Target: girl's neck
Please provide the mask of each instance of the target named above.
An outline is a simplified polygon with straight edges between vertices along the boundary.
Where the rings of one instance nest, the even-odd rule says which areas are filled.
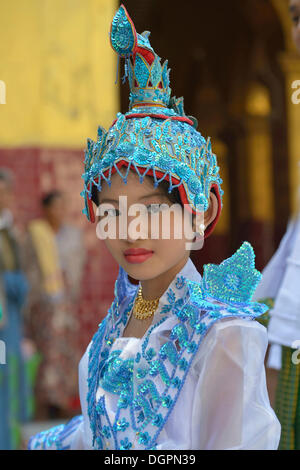
[[[163,273],[154,279],[146,280],[141,281],[143,299],[147,300],[153,300],[157,298],[160,298],[167,289],[171,282],[182,269],[188,261],[188,256],[185,256],[183,259],[167,271]]]

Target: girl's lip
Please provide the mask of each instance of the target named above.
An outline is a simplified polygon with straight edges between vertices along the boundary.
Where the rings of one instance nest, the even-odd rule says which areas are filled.
[[[153,252],[151,251],[143,252],[145,253],[139,254],[134,254],[136,255],[130,254],[124,255],[125,258],[128,263],[133,264],[137,264],[142,263],[148,259],[153,255]]]
[[[148,250],[141,248],[133,248],[124,251],[124,256],[135,256],[151,254],[154,252],[152,250]]]

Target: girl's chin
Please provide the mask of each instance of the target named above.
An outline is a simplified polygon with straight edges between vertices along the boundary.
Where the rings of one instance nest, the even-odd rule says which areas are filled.
[[[156,277],[159,273],[156,272],[160,270],[158,268],[153,261],[151,262],[152,258],[146,262],[140,263],[126,263],[128,262],[123,263],[123,267],[129,276],[139,281],[143,281],[152,279]]]

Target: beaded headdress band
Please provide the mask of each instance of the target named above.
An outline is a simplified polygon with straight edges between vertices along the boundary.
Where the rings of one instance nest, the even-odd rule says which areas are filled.
[[[216,157],[212,152],[210,138],[206,140],[196,128],[198,123],[195,118],[185,115],[182,98],[171,97],[168,64],[166,60],[162,66],[158,56],[150,45],[148,31],[138,34],[124,6],[122,4],[112,21],[110,37],[112,46],[119,56],[125,59],[125,75],[128,79],[130,87],[130,110],[124,114],[118,113],[117,118],[108,132],[99,126],[97,142],[87,139],[87,148],[85,154],[84,190],[81,194],[85,200],[85,208],[83,212],[91,222],[96,221],[91,200],[93,185],[100,191],[104,180],[109,184],[113,173],[118,172],[125,184],[130,169],[136,171],[142,183],[146,175],[152,175],[155,187],[165,179],[169,182],[169,192],[178,187],[183,204],[188,204],[192,212],[196,212],[200,204],[204,212],[208,209],[211,188],[218,198],[219,206],[218,214],[213,224],[206,230],[205,238],[211,233],[221,212],[223,191],[221,187],[222,180],[219,175],[219,170]],[[124,176],[119,170],[122,166],[128,167]]]

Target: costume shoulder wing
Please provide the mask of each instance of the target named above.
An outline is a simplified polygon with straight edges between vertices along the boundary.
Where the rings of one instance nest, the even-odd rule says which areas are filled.
[[[202,294],[201,306],[214,311],[216,316],[227,316],[231,315],[255,318],[265,313],[269,308],[265,304],[251,301],[255,289],[261,278],[261,273],[255,267],[255,256],[253,248],[249,242],[244,242],[238,250],[230,257],[226,259],[219,265],[211,264],[204,265],[204,270],[201,288]],[[195,292],[194,297],[197,303],[197,296],[199,298]],[[195,285],[193,290],[196,291],[197,287]]]

